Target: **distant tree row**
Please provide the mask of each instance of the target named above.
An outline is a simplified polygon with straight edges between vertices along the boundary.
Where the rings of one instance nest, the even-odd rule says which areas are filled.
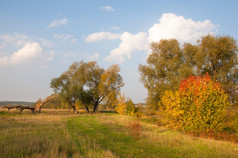
[[[152,52],[147,59],[147,65],[139,65],[141,80],[148,91],[148,96],[146,102],[147,108],[153,110],[158,110],[160,106],[162,106],[161,100],[166,90],[171,90],[175,91],[178,90],[181,80],[190,76],[201,76],[207,73],[212,77],[212,79],[219,82],[229,96],[230,103],[234,106],[236,106],[238,102],[238,56],[237,58],[238,47],[236,41],[232,37],[226,36],[217,37],[210,35],[208,35],[203,37],[198,41],[196,45],[190,43],[186,43],[181,47],[180,43],[176,39],[164,40],[155,43],[151,43]]]

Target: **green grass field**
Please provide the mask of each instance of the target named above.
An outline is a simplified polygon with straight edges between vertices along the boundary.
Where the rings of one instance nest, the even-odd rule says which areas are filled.
[[[25,111],[21,115],[16,111],[10,111],[0,110],[0,158],[17,157],[91,157],[97,157],[101,158],[108,157],[154,157],[158,158],[181,157],[190,157],[194,158],[199,157],[216,158],[231,157],[235,158],[238,157],[238,144],[230,142],[207,139],[190,136],[182,133],[168,130],[148,121],[138,121],[135,117],[123,116],[113,113],[83,114],[70,114],[65,110],[57,111],[43,110],[41,114],[35,114]]]

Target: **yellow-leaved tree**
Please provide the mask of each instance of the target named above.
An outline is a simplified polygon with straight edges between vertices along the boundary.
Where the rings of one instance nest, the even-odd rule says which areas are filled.
[[[187,79],[183,80],[180,85],[179,90],[175,92],[167,91],[165,93],[161,100],[163,105],[160,109],[163,117],[162,120],[166,126],[172,129],[195,133],[210,132],[221,132],[224,128],[224,122],[227,115],[227,110],[230,105],[228,100],[228,96],[225,92],[221,87],[219,83],[212,80],[210,75],[207,74],[203,77],[192,76]]]
[[[126,99],[125,95],[121,95],[120,93],[118,100],[118,104],[115,109],[118,113],[124,115],[122,114],[126,114]]]

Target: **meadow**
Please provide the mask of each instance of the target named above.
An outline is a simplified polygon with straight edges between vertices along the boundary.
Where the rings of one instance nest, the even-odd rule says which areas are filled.
[[[136,117],[120,115],[113,112],[99,112],[95,114],[88,114],[84,113],[74,114],[67,111],[69,110],[47,110],[43,109],[41,114],[33,114],[29,111],[25,111],[21,114],[16,110],[7,111],[6,109],[0,109],[0,158],[15,157],[63,157],[91,157],[95,158],[114,157],[149,157],[164,158],[181,157],[185,158],[188,157],[198,158],[202,157],[209,158],[229,157],[233,158],[238,157],[238,144],[233,142],[202,138],[189,135],[176,131],[172,131],[158,125],[154,122],[147,119],[137,119]]]

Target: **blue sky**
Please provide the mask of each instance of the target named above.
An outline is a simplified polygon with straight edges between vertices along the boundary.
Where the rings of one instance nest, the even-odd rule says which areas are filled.
[[[211,0],[207,1],[171,0],[130,0],[126,1],[120,0],[43,0],[39,1],[35,0],[0,0],[0,80],[0,100],[36,101],[39,98],[44,98],[53,92],[49,85],[52,78],[57,77],[63,72],[75,61],[97,61],[100,67],[106,68],[110,65],[115,64],[119,64],[121,69],[121,74],[126,85],[121,89],[126,96],[132,98],[134,102],[144,102],[147,92],[143,85],[139,80],[138,64],[146,64],[146,58],[150,52],[149,43],[153,41],[158,41],[162,39],[177,38],[182,45],[185,42],[195,43],[200,37],[209,33],[216,35],[228,35],[238,39],[238,34],[237,30],[238,26],[238,9],[237,11],[238,1],[234,0]]]

